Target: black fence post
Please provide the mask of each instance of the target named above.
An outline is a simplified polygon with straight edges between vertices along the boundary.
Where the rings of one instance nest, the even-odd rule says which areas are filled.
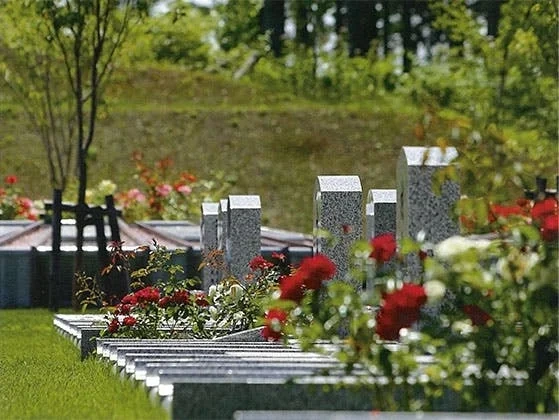
[[[49,309],[53,311],[58,311],[59,305],[59,299],[61,279],[61,230],[62,208],[62,190],[56,188],[53,192],[52,217],[51,224],[52,228],[51,261],[51,271],[49,289]]]
[[[112,195],[105,196],[105,201],[107,212],[109,224],[111,231],[111,240],[114,242],[120,242],[120,234],[118,222],[118,213],[115,207],[114,198]]]

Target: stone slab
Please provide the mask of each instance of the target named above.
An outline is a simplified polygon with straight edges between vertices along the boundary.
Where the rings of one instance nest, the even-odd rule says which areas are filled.
[[[368,193],[366,208],[366,226],[365,239],[369,240],[374,237],[384,233],[391,233],[396,235],[396,217],[397,195],[396,189],[371,189]]]
[[[225,252],[225,258],[230,272],[233,276],[241,281],[245,281],[245,277],[249,272],[249,263],[255,256],[260,255],[261,247],[261,206],[260,197],[256,195],[229,195],[227,213],[228,222]]]
[[[335,264],[337,268],[336,278],[351,281],[348,277],[350,250],[354,242],[361,239],[362,225],[362,191],[361,182],[358,176],[318,176],[315,185],[314,210],[314,226],[315,234],[313,248],[314,253],[322,253],[328,256]]]

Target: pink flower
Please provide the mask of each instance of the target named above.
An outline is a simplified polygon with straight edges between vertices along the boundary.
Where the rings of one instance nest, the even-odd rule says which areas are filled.
[[[172,191],[173,189],[171,185],[167,184],[160,184],[155,187],[156,191],[159,196],[164,197],[168,196]]]
[[[31,209],[33,205],[33,201],[30,199],[26,197],[18,197],[17,201],[18,201],[19,206],[24,209],[27,210]]]
[[[133,188],[128,191],[126,195],[129,200],[140,202],[144,202],[146,200],[146,196],[138,189],[137,188]]]
[[[183,194],[184,195],[188,195],[192,192],[192,188],[191,187],[187,185],[182,184],[177,186],[176,186],[175,190],[178,192]]]

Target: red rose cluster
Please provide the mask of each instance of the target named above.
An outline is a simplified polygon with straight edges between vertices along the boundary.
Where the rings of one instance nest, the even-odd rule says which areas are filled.
[[[382,264],[389,261],[396,253],[397,245],[396,240],[393,234],[389,233],[384,233],[386,234],[381,234],[371,239],[370,244],[372,248],[372,251],[370,255],[370,258],[374,259],[378,264]]]
[[[376,317],[376,332],[383,340],[397,340],[399,337],[400,329],[404,328],[408,328],[419,319],[420,311],[421,306],[427,302],[427,296],[423,287],[415,284],[404,284],[402,288],[391,293],[383,295],[383,304]]]
[[[336,271],[336,266],[328,257],[322,254],[318,254],[314,256],[303,260],[298,270],[292,275],[282,277],[280,280],[280,287],[281,293],[280,298],[286,300],[291,300],[297,303],[301,301],[305,290],[315,290],[319,289],[323,281],[327,281],[333,277]]]
[[[261,270],[265,270],[274,267],[274,264],[270,262],[265,259],[260,255],[259,255],[255,257],[249,262],[249,268],[253,271],[255,271],[259,269]]]
[[[264,338],[268,341],[278,341],[281,337],[281,327],[287,320],[287,313],[280,309],[270,309],[267,314],[265,320],[264,328],[261,333]]]
[[[559,208],[557,198],[549,197],[544,200],[535,203],[532,209],[531,214],[533,222],[540,228],[540,232],[543,240],[549,242],[557,242],[559,235]]]
[[[336,271],[336,266],[328,257],[322,254],[318,254],[312,257],[304,259],[296,272],[288,276],[282,276],[280,279],[280,299],[285,300],[290,300],[298,304],[302,300],[305,290],[316,290],[320,288],[323,281],[330,280],[334,275]],[[262,335],[266,340],[275,341],[281,339],[281,326],[287,321],[287,313],[280,309],[274,308],[269,310],[266,316]]]
[[[470,304],[462,306],[462,311],[469,317],[472,322],[473,326],[484,326],[492,319],[490,315],[486,312],[476,305]]]

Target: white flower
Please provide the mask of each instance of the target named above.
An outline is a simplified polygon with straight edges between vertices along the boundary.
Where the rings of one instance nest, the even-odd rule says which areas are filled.
[[[97,188],[99,192],[102,196],[113,195],[116,190],[117,187],[115,183],[114,183],[110,180],[103,180],[98,184]]]
[[[208,309],[209,312],[212,319],[217,319],[218,315],[218,309],[214,306],[210,306]]]
[[[441,281],[435,280],[430,280],[423,285],[425,292],[427,296],[427,300],[429,304],[434,304],[440,302],[444,296],[446,291],[446,287]]]
[[[217,286],[215,285],[211,285],[208,290],[208,297],[213,298],[215,295],[217,290]]]
[[[468,335],[473,332],[473,327],[470,323],[462,321],[455,321],[452,325],[451,327],[452,331],[456,332],[462,335]]]
[[[234,284],[230,287],[229,292],[229,294],[233,299],[238,300],[242,296],[244,292],[243,288],[239,285],[238,284]]]
[[[488,248],[491,243],[491,241],[484,239],[473,240],[460,236],[453,236],[437,244],[434,249],[434,255],[439,258],[445,260],[449,260],[471,248],[479,250],[477,251],[482,251]]]

